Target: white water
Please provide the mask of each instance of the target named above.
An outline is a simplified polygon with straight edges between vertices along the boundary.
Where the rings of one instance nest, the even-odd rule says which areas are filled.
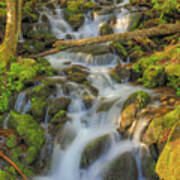
[[[118,33],[125,32],[129,26],[130,14],[126,9],[122,9],[121,11],[104,14],[102,15],[97,13],[93,13],[93,15],[90,13],[85,14],[85,21],[83,26],[78,29],[78,31],[74,31],[70,26],[63,18],[63,10],[59,8],[56,7],[55,12],[50,11],[48,8],[43,8],[43,11],[41,12],[40,21],[41,23],[41,16],[46,15],[49,21],[51,30],[54,35],[59,39],[66,39],[68,34],[69,35],[74,39],[78,39],[92,37],[98,36],[100,28],[103,24],[108,22],[112,17],[116,17],[117,21],[113,26],[114,33]],[[124,2],[117,5],[115,0],[113,5],[117,6],[125,4],[129,2],[129,0],[124,0]]]

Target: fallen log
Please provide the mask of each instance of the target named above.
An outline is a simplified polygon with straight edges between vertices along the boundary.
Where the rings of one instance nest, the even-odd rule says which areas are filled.
[[[120,41],[131,40],[134,38],[138,37],[138,36],[143,38],[144,37],[163,36],[180,32],[180,24],[166,24],[164,25],[160,25],[156,27],[145,29],[132,31],[132,32],[119,33],[102,36],[88,38],[84,39],[76,40],[67,40],[69,41],[63,40],[58,41],[52,46],[56,47],[61,46],[68,46],[70,47],[87,45],[104,43],[112,41]]]
[[[54,48],[34,56],[31,56],[32,58],[41,57],[59,52],[70,48],[96,44],[100,44],[108,42],[117,41],[123,41],[132,40],[139,37],[142,39],[143,38],[149,38],[159,36],[165,36],[173,34],[180,33],[180,24],[165,24],[163,25],[158,25],[160,26],[145,29],[137,30],[129,32],[112,34],[103,36],[94,37],[76,40],[60,40],[53,44],[53,46]]]

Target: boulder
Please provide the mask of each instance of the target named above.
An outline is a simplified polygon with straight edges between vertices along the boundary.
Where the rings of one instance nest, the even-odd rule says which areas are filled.
[[[64,96],[54,99],[53,100],[49,102],[48,111],[50,116],[53,116],[54,115],[61,110],[65,110],[66,111],[71,101],[72,100]]]
[[[104,176],[103,180],[138,180],[138,171],[135,158],[133,154],[131,152],[127,152],[123,154],[118,158],[111,163],[110,164],[108,167],[107,171]]]
[[[100,137],[96,139],[86,146],[86,149],[85,147],[83,154],[82,152],[81,166],[82,168],[86,168],[98,159],[105,151],[106,145],[108,141],[108,136],[106,135],[101,137]]]

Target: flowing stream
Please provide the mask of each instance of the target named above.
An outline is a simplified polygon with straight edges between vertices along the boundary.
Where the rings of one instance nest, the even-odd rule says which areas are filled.
[[[72,100],[68,110],[68,114],[73,121],[66,123],[65,128],[65,135],[66,144],[64,146],[56,141],[52,161],[52,166],[47,176],[41,177],[35,177],[34,180],[103,180],[108,166],[111,163],[126,152],[132,152],[136,161],[138,172],[138,180],[143,180],[145,179],[142,174],[140,157],[138,153],[142,146],[140,139],[141,133],[145,125],[145,120],[142,119],[142,123],[138,123],[132,138],[122,139],[121,135],[118,133],[117,129],[120,125],[120,116],[123,103],[127,99],[129,95],[136,91],[143,90],[152,93],[148,90],[138,86],[134,86],[125,81],[124,83],[118,84],[111,79],[108,73],[109,69],[117,63],[118,59],[116,55],[111,54],[93,57],[91,54],[76,53],[68,52],[62,52],[57,54],[48,56],[46,57],[52,65],[60,71],[60,70],[66,66],[64,62],[70,62],[73,64],[79,64],[85,66],[89,69],[89,80],[99,91],[99,95],[95,100],[91,108],[86,108],[83,102],[83,93],[90,91],[73,82],[72,84],[73,88],[69,96]],[[52,32],[57,38],[61,39],[65,38],[68,33],[72,35],[74,39],[85,38],[99,35],[99,27],[105,22],[106,22],[110,15],[100,15],[94,14],[93,20],[88,13],[86,16],[85,24],[77,31],[72,30],[62,17],[62,9],[56,9],[56,13],[54,14],[44,9],[41,15],[45,12],[50,22]],[[87,145],[96,139],[105,135],[109,136],[109,140],[106,146],[104,153],[94,162],[84,169],[80,167],[83,152]],[[129,24],[129,13],[126,9],[114,14],[118,18],[113,30],[116,32],[126,32]],[[17,101],[16,108],[17,111],[25,112],[28,107],[22,109],[22,103],[18,103],[24,99],[25,99],[26,93],[21,93]],[[102,105],[103,102],[112,102],[111,108],[108,111],[98,112],[98,108]],[[61,86],[58,86],[56,93],[57,97],[64,96]],[[48,111],[45,119],[45,123],[48,123]],[[127,3],[127,0],[122,3]],[[60,138],[57,134],[57,139]]]

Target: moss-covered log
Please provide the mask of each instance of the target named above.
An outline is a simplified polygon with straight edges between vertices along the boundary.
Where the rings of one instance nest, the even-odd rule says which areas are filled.
[[[159,36],[163,36],[180,32],[180,24],[166,24],[164,25],[159,25],[161,26],[145,29],[132,31],[132,32],[119,33],[102,36],[97,37],[93,37],[84,39],[77,40],[65,41],[61,40],[56,42],[54,45],[54,47],[63,46],[80,46],[100,43],[104,43],[112,41],[130,40],[137,37],[150,37]]]

